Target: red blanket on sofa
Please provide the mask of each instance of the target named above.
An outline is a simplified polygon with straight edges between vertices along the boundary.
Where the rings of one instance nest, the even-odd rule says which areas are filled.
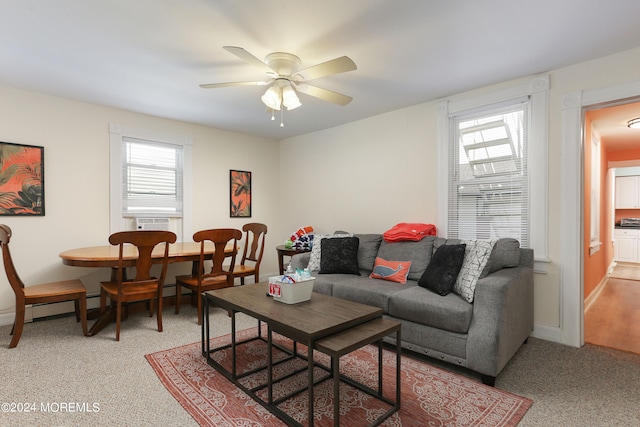
[[[434,224],[411,223],[400,223],[383,233],[383,238],[388,242],[411,241],[418,241],[429,235],[436,235],[436,228]]]

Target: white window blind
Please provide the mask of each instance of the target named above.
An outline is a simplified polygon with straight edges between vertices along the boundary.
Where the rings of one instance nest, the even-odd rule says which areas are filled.
[[[182,217],[183,213],[183,146],[138,139],[122,137],[122,176],[123,216],[149,216]]]
[[[470,239],[488,239],[506,237],[518,238],[522,247],[528,247],[529,239],[529,201],[527,160],[528,122],[528,97],[525,102],[522,99],[493,108],[489,107],[467,114],[463,112],[451,117],[450,138],[449,145],[448,232],[449,238]]]

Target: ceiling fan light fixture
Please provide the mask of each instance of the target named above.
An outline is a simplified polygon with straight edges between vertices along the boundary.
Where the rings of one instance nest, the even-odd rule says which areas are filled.
[[[629,128],[638,129],[640,129],[640,117],[636,118],[629,120],[627,124]]]
[[[265,93],[261,98],[261,99],[266,106],[274,110],[280,110],[282,101],[281,90],[279,87],[271,86]]]
[[[290,85],[282,88],[282,101],[283,105],[288,109],[286,110],[291,110],[299,107],[302,105],[294,89]]]

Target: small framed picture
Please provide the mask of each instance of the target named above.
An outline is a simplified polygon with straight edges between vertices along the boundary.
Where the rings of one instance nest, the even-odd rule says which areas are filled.
[[[252,202],[251,183],[251,177],[252,173],[248,171],[230,170],[230,217],[251,217]]]
[[[0,142],[0,216],[45,216],[44,184],[44,147]]]

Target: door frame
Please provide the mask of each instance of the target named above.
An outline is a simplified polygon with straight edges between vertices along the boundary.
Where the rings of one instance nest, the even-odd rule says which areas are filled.
[[[640,97],[640,80],[596,89],[584,90],[565,94],[563,98],[563,112],[562,156],[564,165],[562,169],[561,238],[562,267],[561,272],[561,300],[560,330],[563,343],[577,347],[584,345],[584,304],[583,249],[584,234],[583,193],[584,171],[583,131],[585,111],[602,105],[629,100]]]

